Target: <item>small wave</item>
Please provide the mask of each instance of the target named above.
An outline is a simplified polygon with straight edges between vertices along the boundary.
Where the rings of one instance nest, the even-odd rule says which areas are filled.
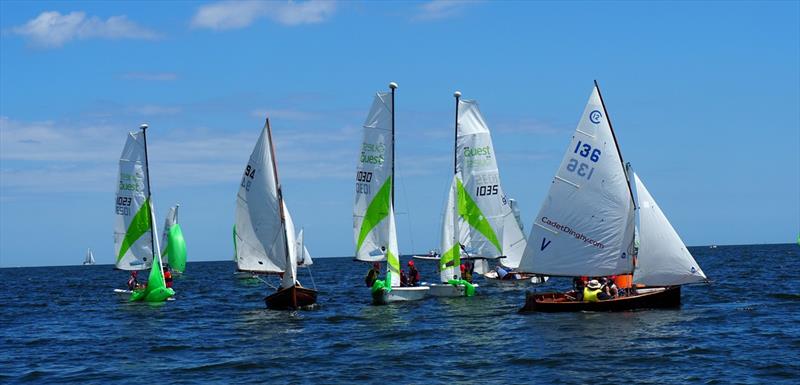
[[[772,293],[768,295],[771,298],[784,300],[799,301],[800,301],[800,294],[788,293]]]

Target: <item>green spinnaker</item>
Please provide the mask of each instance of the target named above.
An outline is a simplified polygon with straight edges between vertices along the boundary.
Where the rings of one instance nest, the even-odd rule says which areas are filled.
[[[167,241],[166,254],[168,257],[168,261],[171,268],[172,269],[181,273],[185,272],[186,260],[186,247],[184,238],[179,224],[175,223],[168,232]]]
[[[131,294],[130,301],[161,302],[165,301],[166,299],[175,295],[174,290],[166,287],[162,271],[157,259],[156,259],[151,267],[151,269],[147,284],[145,288],[136,290]]]
[[[450,284],[456,286],[460,285],[464,285],[465,289],[465,293],[464,293],[466,297],[471,297],[475,295],[475,289],[474,285],[473,285],[467,281],[462,279],[457,279],[459,280],[451,279],[453,280],[448,280],[448,284]]]

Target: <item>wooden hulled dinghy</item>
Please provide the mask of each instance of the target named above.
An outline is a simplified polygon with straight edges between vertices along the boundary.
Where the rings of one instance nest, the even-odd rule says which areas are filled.
[[[681,286],[671,286],[669,287],[639,289],[636,294],[607,300],[602,300],[595,302],[588,302],[578,301],[574,292],[563,292],[527,293],[525,305],[518,311],[522,313],[529,312],[574,312],[581,311],[608,312],[627,311],[639,309],[675,308],[681,305]]]
[[[281,288],[274,293],[264,298],[267,308],[274,310],[288,310],[307,309],[312,307],[316,304],[317,298],[317,291],[303,287],[298,284],[291,287]]]

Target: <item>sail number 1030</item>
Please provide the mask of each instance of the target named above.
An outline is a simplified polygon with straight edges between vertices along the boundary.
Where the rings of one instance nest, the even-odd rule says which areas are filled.
[[[371,194],[370,183],[373,176],[372,172],[361,171],[357,171],[356,184],[356,193],[361,194]]]

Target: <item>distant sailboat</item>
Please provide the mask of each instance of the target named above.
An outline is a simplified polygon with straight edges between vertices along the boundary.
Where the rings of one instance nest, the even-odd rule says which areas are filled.
[[[85,259],[83,262],[83,265],[93,265],[95,264],[95,260],[92,253],[91,249],[87,249],[87,251]]]
[[[635,202],[625,166],[598,87],[595,83],[590,99],[532,228],[520,266],[522,270],[555,276],[576,277],[581,276],[598,277],[633,274],[633,281],[650,287],[625,296],[594,302],[578,302],[576,293],[528,293],[522,311],[558,312],[563,311],[617,311],[644,308],[674,307],[680,305],[680,284],[706,281],[705,276],[639,179],[634,175],[639,205],[639,229],[640,241],[637,264],[634,250],[635,226]]]
[[[178,221],[178,210],[180,205],[176,204],[175,206],[171,207],[165,219],[164,230],[162,234],[162,243],[164,246],[162,252],[162,258],[166,256],[171,270],[178,273],[184,273],[186,264],[186,246],[181,227]]]
[[[254,148],[244,172],[237,197],[234,242],[238,271],[254,273],[282,275],[280,286],[275,292],[265,298],[265,304],[269,309],[281,310],[305,308],[315,304],[317,299],[317,291],[301,286],[297,279],[297,249],[295,245],[295,230],[291,217],[284,201],[277,171],[277,164],[268,118]]]
[[[353,224],[355,247],[355,258],[360,261],[371,262],[387,262],[385,280],[376,280],[371,289],[373,304],[385,304],[398,301],[418,300],[424,298],[429,288],[424,286],[412,287],[400,287],[400,265],[394,215],[394,164],[395,160],[394,141],[394,99],[396,84],[390,83],[391,92],[380,92],[376,94],[371,109],[365,122],[356,175],[356,192],[353,215]]]
[[[301,228],[296,237],[296,245],[297,265],[300,267],[309,267],[314,263],[309,252],[305,245],[304,240],[304,229]]]
[[[146,134],[147,124],[142,124],[139,131],[129,133],[119,163],[119,176],[117,185],[115,232],[116,268],[123,270],[142,270],[149,267],[151,270],[146,288],[132,291],[130,301],[162,302],[176,293],[165,285],[157,237],[155,237],[156,227],[150,185],[147,152]]]

